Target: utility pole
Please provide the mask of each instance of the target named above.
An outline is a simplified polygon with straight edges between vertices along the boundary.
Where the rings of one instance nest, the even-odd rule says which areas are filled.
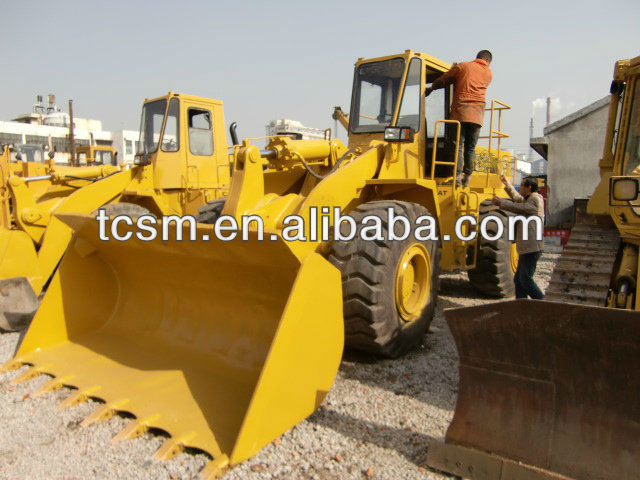
[[[533,149],[531,146],[531,139],[533,138],[534,130],[534,122],[533,117],[530,118],[529,135],[529,144],[528,161],[531,162],[534,156],[533,153]]]
[[[75,144],[74,133],[74,122],[72,100],[69,100],[69,114],[70,118],[69,133],[71,149],[71,154],[70,163],[72,166],[76,166]]]

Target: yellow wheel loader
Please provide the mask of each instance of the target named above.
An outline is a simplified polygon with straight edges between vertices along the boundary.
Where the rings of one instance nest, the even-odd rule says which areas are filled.
[[[490,283],[493,295],[507,293],[512,250],[500,237],[490,245],[471,239],[471,221],[455,231],[455,218],[466,213],[472,220],[488,214],[486,199],[505,194],[497,172],[477,172],[465,188],[455,186],[459,122],[446,120],[452,91],[424,98],[425,86],[450,68],[449,64],[428,55],[407,50],[403,53],[356,62],[347,147],[337,140],[295,140],[285,136],[272,138],[262,151],[247,140],[234,149],[234,168],[228,198],[215,200],[201,208],[194,239],[178,241],[174,234],[188,235],[186,224],[164,240],[143,236],[131,226],[121,229],[129,242],[100,241],[94,217],[72,213],[57,214],[76,234],[17,353],[3,369],[32,365],[16,381],[46,374],[54,376],[38,393],[69,385],[78,388],[62,405],[67,406],[95,396],[106,402],[86,419],[86,424],[126,410],[137,417],[115,439],[131,438],[154,426],[172,435],[155,455],[167,459],[188,446],[206,451],[214,458],[201,475],[214,476],[255,454],[260,448],[310,414],[328,393],[340,363],[345,335],[348,346],[397,357],[421,342],[433,315],[440,269],[474,271],[470,280]],[[334,218],[349,214],[358,233],[352,241],[343,230],[350,222]],[[510,172],[511,156],[498,150],[492,153]],[[404,230],[393,218],[404,217]],[[235,221],[240,230],[229,232]],[[91,292],[83,287],[90,280]]]
[[[604,151],[600,164],[601,180],[588,204],[588,217],[573,228],[569,240],[555,266],[544,301],[519,300],[475,307],[449,310],[445,313],[460,355],[460,383],[455,415],[443,442],[430,441],[427,463],[434,468],[472,479],[504,480],[515,479],[632,480],[640,477],[640,379],[637,374],[640,357],[640,324],[638,286],[638,250],[640,240],[640,56],[630,60],[620,60],[615,65]]]
[[[118,164],[116,151],[112,146],[96,145],[81,145],[76,148],[77,161],[79,165],[110,165],[117,166]]]
[[[13,330],[19,328],[32,314],[37,305],[37,298],[29,284],[29,280],[36,284],[36,288],[41,288],[45,280],[38,286],[39,267],[37,263],[36,249],[41,247],[45,231],[51,220],[52,213],[76,191],[89,184],[117,172],[118,168],[113,166],[73,167],[55,165],[52,160],[45,162],[22,161],[19,155],[16,162],[11,162],[11,153],[6,146],[0,161],[1,171],[1,196],[2,224],[0,230],[0,304],[0,330]]]
[[[144,101],[140,133],[140,151],[136,158],[137,165],[130,170],[118,171],[118,167],[104,164],[114,159],[112,148],[92,147],[80,151],[90,166],[78,167],[52,166],[43,174],[28,176],[9,176],[3,186],[5,215],[10,210],[13,225],[0,231],[0,330],[16,330],[22,328],[38,307],[38,298],[57,266],[71,239],[72,230],[54,215],[69,212],[90,214],[108,203],[107,214],[112,215],[135,213],[139,216],[147,212],[157,216],[195,214],[199,206],[226,193],[230,176],[230,166],[224,121],[222,101],[170,92],[167,96]]]

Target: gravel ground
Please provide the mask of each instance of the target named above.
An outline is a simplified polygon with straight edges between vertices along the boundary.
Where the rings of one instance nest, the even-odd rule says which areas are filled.
[[[464,274],[443,274],[436,317],[421,349],[399,360],[380,360],[372,357],[347,354],[343,360],[333,387],[324,404],[311,416],[261,450],[257,455],[223,475],[223,480],[258,479],[438,479],[455,478],[422,467],[430,438],[442,438],[453,415],[458,379],[456,350],[442,313],[445,308],[487,303],[471,290]],[[113,479],[190,479],[195,477],[209,459],[206,455],[186,453],[166,462],[151,460],[151,456],[165,440],[161,436],[148,434],[133,440],[112,444],[110,439],[127,424],[128,419],[120,416],[88,427],[80,427],[80,422],[99,404],[92,401],[61,411],[55,406],[71,392],[67,388],[34,399],[29,394],[48,380],[45,376],[14,386],[9,383],[21,370],[0,375],[0,479],[79,479],[90,478]],[[545,289],[557,255],[544,254],[539,263],[536,276],[540,288]],[[18,342],[18,334],[0,334],[0,363],[11,358]]]

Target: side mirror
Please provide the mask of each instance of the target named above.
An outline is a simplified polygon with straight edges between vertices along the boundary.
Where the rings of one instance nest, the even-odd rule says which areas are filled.
[[[53,151],[49,151],[48,154],[49,159],[53,160],[55,156],[55,152]]]
[[[414,138],[414,130],[410,127],[386,127],[384,133],[384,140],[388,142],[412,142]]]

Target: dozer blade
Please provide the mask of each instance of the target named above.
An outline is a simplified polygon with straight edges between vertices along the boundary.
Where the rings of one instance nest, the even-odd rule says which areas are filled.
[[[24,231],[0,228],[0,330],[11,331],[22,329],[33,316],[38,306],[37,297],[32,286],[32,282],[37,284],[41,275],[37,255],[33,241]]]
[[[628,311],[545,301],[519,300],[474,307],[448,310],[445,314],[460,356],[460,381],[455,415],[443,443],[431,442],[427,463],[432,467],[471,479],[501,480],[534,479],[627,480],[638,478],[640,461],[640,371],[640,314]]]
[[[242,461],[314,411],[331,387],[342,355],[343,337],[340,272],[316,252],[292,248],[280,238],[259,242],[252,232],[248,241],[215,241],[212,226],[198,225],[198,238],[209,234],[212,241],[99,241],[97,222],[87,215],[59,215],[76,232],[13,362],[42,366],[42,373],[70,379],[67,383],[107,402],[96,417],[107,418],[114,410],[128,411],[136,416],[141,428],[161,428],[172,436],[156,455],[166,459],[186,446],[208,451],[214,459],[207,473]]]

